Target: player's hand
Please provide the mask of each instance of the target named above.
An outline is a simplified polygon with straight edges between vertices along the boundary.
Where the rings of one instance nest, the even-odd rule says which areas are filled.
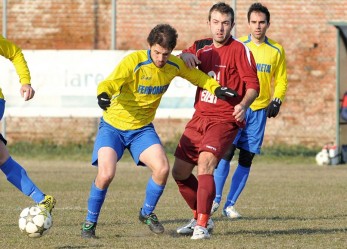
[[[109,97],[106,92],[104,92],[100,94],[97,97],[98,101],[98,105],[99,105],[101,109],[105,110],[110,106],[111,102]]]
[[[234,108],[233,116],[235,117],[236,121],[241,122],[243,122],[245,118],[247,108],[242,104],[237,104]]]
[[[215,96],[220,99],[225,100],[228,98],[238,97],[236,96],[238,96],[237,92],[232,89],[231,89],[227,87],[217,87],[215,91]]]
[[[266,112],[266,114],[268,118],[275,117],[278,115],[280,108],[282,102],[281,101],[279,98],[274,98],[268,106]]]
[[[198,64],[202,63],[201,62],[197,57],[196,55],[189,53],[183,53],[178,56],[185,62],[185,63],[188,68],[195,68]]]
[[[25,84],[21,86],[20,91],[21,96],[24,98],[24,101],[27,101],[33,98],[35,93],[34,89],[31,86],[31,84]]]

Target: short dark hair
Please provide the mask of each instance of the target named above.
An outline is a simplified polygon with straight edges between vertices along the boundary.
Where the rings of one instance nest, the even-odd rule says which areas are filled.
[[[164,48],[168,49],[172,51],[176,46],[178,35],[176,29],[171,26],[168,24],[157,24],[151,31],[148,36],[147,41],[150,46],[157,44]]]
[[[252,12],[260,12],[265,14],[266,16],[267,23],[270,23],[270,13],[267,7],[261,4],[262,3],[255,2],[257,3],[252,4],[249,9],[248,12],[247,16],[248,20],[248,24],[250,21],[250,16]]]
[[[219,2],[215,4],[210,8],[208,19],[210,22],[211,20],[211,14],[213,11],[217,11],[223,14],[230,14],[231,16],[231,23],[234,23],[234,11],[231,6],[223,2]]]

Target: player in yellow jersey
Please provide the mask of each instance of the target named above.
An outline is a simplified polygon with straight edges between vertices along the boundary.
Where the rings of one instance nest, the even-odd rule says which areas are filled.
[[[55,204],[55,200],[52,196],[44,194],[33,182],[28,176],[26,170],[14,160],[12,159],[6,146],[7,142],[5,138],[0,133],[0,169],[6,176],[7,180],[17,188],[24,194],[31,197],[39,206],[46,209],[51,212]],[[16,45],[10,41],[1,36],[0,37],[0,55],[6,58],[12,62],[19,77],[19,81],[21,85],[20,93],[26,102],[34,97],[35,92],[30,83],[30,72],[21,49]],[[3,117],[5,108],[5,98],[0,87],[0,120]]]
[[[248,10],[248,23],[251,35],[239,38],[252,52],[257,65],[257,73],[260,85],[260,92],[255,101],[251,104],[246,113],[246,126],[242,129],[240,129],[230,149],[219,163],[214,173],[214,178],[216,186],[216,196],[213,203],[211,213],[216,212],[220,204],[224,185],[230,169],[230,162],[234,154],[236,148],[240,149],[238,164],[233,176],[229,192],[222,212],[223,216],[233,219],[242,217],[236,210],[234,206],[238,198],[245,186],[249,175],[254,155],[260,153],[264,135],[266,122],[267,118],[275,118],[278,114],[286,93],[287,87],[287,77],[285,55],[285,51],[281,45],[266,36],[266,32],[270,25],[270,14],[267,8],[260,3],[253,3]]]
[[[146,187],[144,203],[139,213],[139,220],[148,225],[150,230],[157,234],[164,233],[164,228],[153,211],[163,192],[169,173],[169,163],[159,138],[152,123],[161,99],[168,88],[172,79],[177,76],[184,78],[196,85],[209,91],[215,97],[225,99],[225,97],[233,97],[238,94],[229,88],[222,87],[212,78],[198,69],[189,70],[181,59],[171,54],[176,45],[177,39],[177,31],[168,24],[160,24],[152,29],[147,39],[149,50],[142,50],[131,53],[122,60],[108,77],[97,86],[98,105],[104,109],[94,147],[92,158],[92,164],[99,167],[95,180],[92,184],[88,201],[88,209],[86,219],[82,227],[81,237],[86,238],[95,238],[95,230],[101,208],[109,186],[115,175],[117,163],[122,157],[125,149],[128,149],[136,164],[146,166],[153,172]]]

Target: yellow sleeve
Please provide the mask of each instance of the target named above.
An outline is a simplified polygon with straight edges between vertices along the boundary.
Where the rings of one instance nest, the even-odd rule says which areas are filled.
[[[182,59],[177,59],[180,60],[180,72],[179,76],[189,81],[193,84],[209,91],[210,93],[214,94],[215,91],[217,87],[220,87],[220,84],[214,79],[200,70],[196,68],[191,69],[187,67],[186,66]]]
[[[279,58],[278,66],[274,74],[274,93],[273,98],[279,98],[283,103],[283,99],[284,100],[287,88],[287,80],[286,61],[285,52],[283,48],[281,48],[281,55]]]
[[[10,60],[13,64],[15,68],[16,72],[19,77],[19,80],[22,85],[26,84],[30,84],[31,77],[30,76],[30,72],[23,54],[21,49],[13,43],[1,36],[0,37],[0,55]]]
[[[110,98],[111,97],[119,93],[122,86],[128,82],[131,81],[133,76],[134,60],[131,59],[131,56],[126,56],[128,57],[123,58],[121,62],[117,65],[110,75],[104,80],[98,84],[97,91],[97,95],[101,94],[102,92],[106,92]]]

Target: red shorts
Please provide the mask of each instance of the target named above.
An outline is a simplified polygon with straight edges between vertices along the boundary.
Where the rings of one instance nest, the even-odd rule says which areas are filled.
[[[199,154],[203,151],[210,152],[216,156],[219,161],[223,157],[225,152],[234,140],[239,128],[236,123],[215,118],[201,117],[194,115],[192,119],[188,123],[176,149],[175,153],[175,157],[190,163],[197,165]]]

